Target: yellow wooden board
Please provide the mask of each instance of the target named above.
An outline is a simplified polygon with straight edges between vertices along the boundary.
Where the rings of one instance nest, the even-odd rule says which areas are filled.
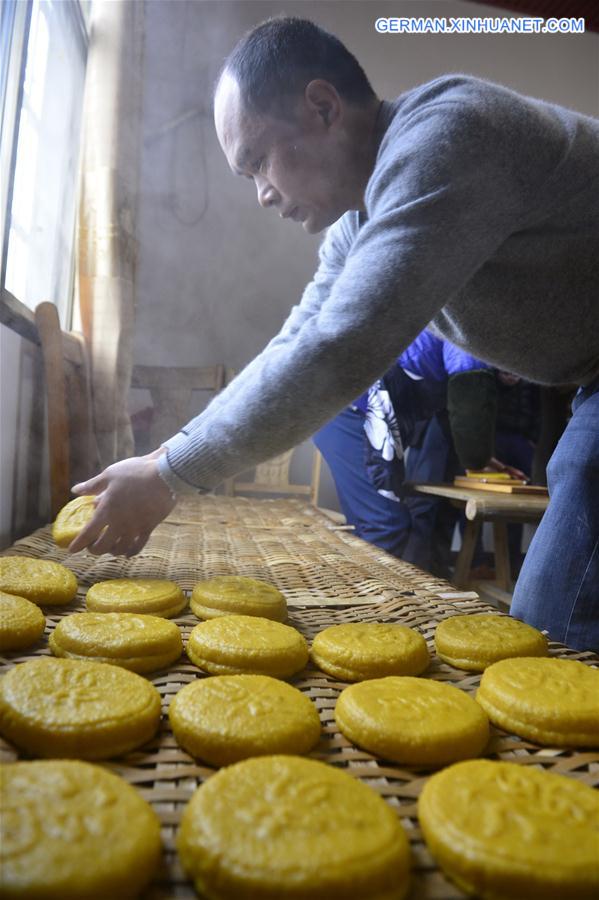
[[[479,480],[465,476],[456,476],[453,483],[457,487],[465,487],[477,490],[512,494],[516,493],[521,494],[531,494],[543,496],[548,496],[547,488],[543,486],[525,484],[518,480],[510,481],[487,481],[483,479]]]

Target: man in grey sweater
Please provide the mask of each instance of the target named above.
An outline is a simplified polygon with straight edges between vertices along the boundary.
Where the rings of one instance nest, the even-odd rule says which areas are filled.
[[[278,335],[201,414],[152,455],[117,463],[75,490],[99,495],[95,518],[70,546],[73,551],[89,546],[92,552],[136,553],[182,491],[207,491],[226,478],[298,443],[369,387],[425,327],[495,366],[543,384],[575,383],[582,386],[575,414],[549,469],[551,504],[531,548],[514,599],[513,613],[577,647],[599,647],[599,122],[569,110],[519,95],[502,87],[462,75],[439,78],[388,102],[378,100],[358,62],[336,38],[306,20],[276,19],[263,23],[243,38],[227,60],[215,93],[215,122],[220,144],[234,173],[254,179],[259,203],[315,233],[327,227],[317,272]]]

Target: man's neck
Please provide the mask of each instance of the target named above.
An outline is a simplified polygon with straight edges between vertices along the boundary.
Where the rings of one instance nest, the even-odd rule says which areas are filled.
[[[363,211],[365,207],[364,202],[364,193],[374,168],[378,151],[385,129],[381,114],[383,107],[383,102],[376,98],[369,106],[356,114],[352,124],[352,130],[355,137],[354,148],[354,162],[359,188],[357,192],[358,204],[352,208]]]

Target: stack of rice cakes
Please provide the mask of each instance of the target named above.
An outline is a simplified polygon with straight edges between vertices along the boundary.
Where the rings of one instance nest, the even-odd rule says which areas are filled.
[[[212,884],[210,872],[213,864],[210,860],[210,854],[206,855],[209,849],[207,845],[202,846],[201,829],[197,830],[197,815],[194,810],[200,809],[209,801],[212,808],[212,801],[208,796],[204,799],[202,786],[197,792],[184,815],[183,820],[184,824],[180,831],[178,842],[178,849],[186,870],[194,879],[198,887],[207,892],[207,896],[221,897],[237,896],[241,897],[246,896],[246,890],[258,891],[263,890],[264,894],[252,892],[251,896],[286,896],[285,885],[289,879],[290,869],[283,868],[283,876],[277,871],[277,866],[270,866],[263,862],[261,872],[259,865],[254,873],[248,870],[246,880],[241,883],[233,882],[226,888],[228,873],[237,871],[235,867],[242,861],[255,855],[255,849],[248,845],[241,846],[237,845],[230,860],[225,858],[217,880],[217,887]],[[437,859],[453,880],[465,890],[479,892],[481,896],[517,896],[513,892],[515,883],[517,888],[522,890],[522,881],[518,882],[510,881],[510,873],[498,872],[493,867],[494,861],[489,862],[488,857],[489,849],[482,840],[475,855],[478,855],[478,868],[474,865],[463,867],[463,861],[458,857],[457,862],[443,847],[435,830],[435,822],[443,820],[444,801],[452,809],[453,800],[446,801],[445,793],[449,799],[453,797],[452,790],[464,790],[460,785],[464,783],[464,776],[461,771],[457,771],[460,766],[470,766],[469,761],[440,770],[447,774],[446,778],[437,788],[436,775],[427,782],[432,785],[435,791],[428,791],[423,796],[420,812],[422,828],[430,848]],[[329,876],[333,879],[326,882],[326,887],[318,881],[318,877],[314,882],[314,874],[318,867],[304,866],[305,871],[301,872],[302,866],[294,859],[285,861],[286,866],[296,867],[294,875],[290,882],[295,878],[305,879],[307,893],[301,895],[308,897],[354,897],[361,900],[367,900],[375,897],[379,898],[383,896],[390,898],[404,896],[408,888],[408,877],[407,872],[409,865],[408,855],[405,850],[406,844],[405,837],[400,829],[392,829],[394,836],[391,840],[391,845],[387,844],[389,833],[380,838],[381,844],[388,847],[392,845],[395,849],[388,853],[386,870],[384,865],[379,869],[366,867],[364,881],[359,883],[352,879],[342,878],[336,883],[333,875]],[[584,897],[594,895],[597,885],[593,880],[595,876],[592,872],[584,874],[585,864],[584,851],[585,841],[585,824],[589,827],[596,810],[589,798],[587,791],[593,796],[593,792],[579,784],[575,786],[583,788],[583,794],[576,797],[576,803],[578,807],[582,806],[585,810],[586,819],[580,832],[580,821],[576,835],[576,842],[570,841],[569,846],[576,846],[578,854],[576,862],[577,867],[574,876],[571,871],[567,871],[567,866],[554,865],[552,869],[547,865],[547,861],[550,857],[550,849],[545,841],[546,855],[541,859],[542,853],[533,865],[529,875],[520,873],[519,877],[529,878],[527,890],[532,892],[526,896],[563,896],[564,885],[567,885],[568,896],[575,897]],[[245,709],[249,703],[248,698],[256,699],[256,706],[260,705],[256,698],[261,698],[269,696],[260,680],[264,679],[268,686],[269,679],[274,681],[280,689],[288,688],[293,693],[296,689],[267,674],[256,673],[255,669],[248,669],[237,666],[236,670],[243,671],[244,675],[216,675],[209,678],[194,679],[178,694],[177,698],[185,699],[185,691],[198,687],[213,685],[216,694],[221,694],[225,699],[225,705],[229,707],[233,706],[237,703],[237,709]],[[425,657],[422,652],[422,648],[420,644],[417,651],[412,648],[412,654],[416,654],[416,659],[409,659],[407,670],[405,668],[405,658],[402,664],[404,668],[401,672],[397,672],[397,659],[395,662],[387,660],[387,664],[391,666],[390,670],[378,671],[368,670],[368,660],[362,660],[362,664],[366,666],[366,671],[347,669],[343,673],[346,677],[344,682],[355,682],[348,688],[344,688],[341,698],[345,692],[364,685],[368,687],[370,681],[370,690],[377,679],[377,674],[379,682],[386,682],[385,689],[389,687],[389,682],[395,679],[400,682],[405,679],[404,686],[411,682],[419,682],[433,684],[453,690],[458,690],[426,678],[426,670],[421,678],[415,677],[422,673],[428,663],[428,649]],[[253,764],[254,760],[250,759],[246,762],[242,762],[246,755],[253,757],[255,753],[265,752],[278,754],[287,752],[284,747],[281,749],[275,748],[269,751],[255,746],[250,739],[247,747],[241,749],[241,762],[222,772],[232,772],[227,777],[227,781],[223,782],[222,793],[220,800],[225,811],[220,824],[218,818],[214,824],[215,829],[224,828],[223,840],[227,846],[230,841],[230,835],[227,830],[226,822],[230,817],[233,821],[236,817],[235,802],[227,810],[227,791],[232,791],[232,796],[238,797],[242,793],[245,776],[244,767]],[[281,772],[286,773],[282,779],[285,784],[300,780],[305,777],[302,771],[296,771],[296,759],[299,764],[299,757],[277,756],[272,757],[269,755],[264,758],[263,771],[260,777],[264,778],[266,784],[271,784],[281,778]],[[499,684],[495,683],[496,679],[485,677],[486,681],[482,686],[484,689],[481,694],[479,708],[481,712],[483,707],[487,709],[492,721],[498,721],[496,709],[497,704],[503,699],[509,711],[512,699],[505,700],[505,691],[506,673],[499,673],[503,675]],[[318,738],[320,730],[309,710],[315,713],[315,709],[305,695],[297,692],[299,697],[308,703],[304,708],[305,720],[300,719],[294,726],[299,733],[309,733],[312,727],[312,737],[305,741],[305,749],[293,749],[288,752],[297,753],[308,752],[310,748]],[[205,603],[206,595],[200,584],[198,591],[194,591],[198,607],[208,607],[209,614],[202,615],[203,610],[200,611],[200,616],[208,622],[211,618],[222,616],[229,616],[231,611],[230,596],[231,583],[228,587],[228,606],[224,612],[214,612],[213,597],[210,597],[210,604]],[[83,660],[82,658],[93,656],[93,652],[90,653],[89,648],[85,648],[83,653],[76,651],[81,651],[82,634],[86,631],[83,627],[85,623],[81,621],[75,629],[69,629],[64,626],[62,630],[68,632],[73,630],[79,642],[75,650],[69,653],[68,649],[61,654],[65,659],[56,661],[57,663],[71,659]],[[185,726],[190,730],[189,721],[185,722],[185,712],[187,712],[187,720],[191,719],[193,725],[193,711],[196,705],[196,700],[192,703],[178,703],[173,700],[170,713],[173,730],[177,735],[177,727],[175,720],[175,713],[177,706],[181,705],[181,718],[184,724],[179,726],[179,731],[185,732]],[[501,779],[510,787],[514,804],[518,804],[518,791],[528,797],[532,788],[528,785],[523,786],[517,775],[509,773],[501,775]],[[495,785],[496,779],[494,775],[490,776],[486,771],[475,769],[466,772],[467,776],[466,782],[474,787],[480,781],[481,786],[477,788],[479,792],[484,794],[484,785],[488,783]],[[466,657],[461,653],[463,646],[447,649],[447,634],[443,646],[437,645],[438,656],[447,659],[451,658],[454,665],[460,665]],[[591,708],[590,717],[590,725],[588,720],[576,734],[589,741],[588,746],[598,746],[597,732],[593,730],[593,712]],[[271,586],[266,586],[270,589],[265,592],[268,594],[271,607],[271,613],[269,617],[272,622],[282,622],[287,617],[281,612],[281,608],[272,591],[277,591]],[[275,690],[274,708],[266,703],[265,721],[272,717],[272,709],[276,708],[277,704],[284,705],[287,711],[291,710],[292,704],[288,694],[280,698]],[[273,833],[272,826],[266,824],[268,820],[265,816],[264,804],[258,804],[258,808],[251,813],[255,818],[256,823],[262,821],[265,829],[271,830],[272,834],[278,834],[277,828]],[[349,847],[354,847],[353,852],[355,856],[355,846],[349,833],[345,831],[344,848],[328,847],[329,859],[341,850],[346,851]],[[552,785],[553,794],[559,794],[562,807],[571,800],[564,799],[564,791],[561,782],[572,780],[553,776],[553,780],[560,783],[559,789]],[[550,879],[544,878],[537,884],[534,877],[535,866],[551,869]],[[456,823],[455,828],[462,828],[461,841],[473,841],[472,833],[468,831],[468,821]],[[351,858],[351,852],[346,857],[341,853],[337,866],[338,870],[346,875],[348,871],[347,867]],[[228,764],[238,757],[223,758],[218,756],[209,761],[211,765],[219,765]],[[556,848],[561,840],[560,822],[556,821],[552,824],[557,835],[553,844]],[[323,772],[322,778],[319,774],[316,778],[317,791],[326,791],[322,783],[328,781]],[[332,665],[342,666],[347,665],[347,646],[345,655],[340,658],[333,659]],[[309,858],[314,856],[314,848],[307,849],[309,845],[305,845],[300,857]],[[274,798],[269,805],[269,815],[274,814],[276,820],[276,810],[278,799]],[[424,759],[419,763],[415,758],[413,765],[422,765],[427,766],[440,764]],[[197,748],[192,742],[188,747],[189,751],[198,759],[202,754],[197,752]],[[479,671],[482,671],[489,662],[493,663],[493,660],[482,659],[482,665],[479,651]],[[327,663],[326,656],[330,651],[330,647],[325,649],[325,658],[318,661],[326,672]],[[388,707],[397,704],[397,697],[392,696],[390,702],[388,697],[383,705]],[[229,656],[223,661],[229,672],[231,666],[230,647],[228,647]],[[574,726],[570,720],[564,734],[564,744],[567,746],[568,730]],[[477,750],[472,749],[463,755],[467,756],[474,755],[482,750],[486,741],[482,741],[483,747]],[[285,856],[286,844],[279,845],[278,857]],[[324,642],[315,640],[316,654],[313,648],[313,658],[318,657],[318,647]],[[146,615],[143,611],[127,613],[134,618]],[[529,653],[542,653],[547,651],[538,645],[536,650],[528,650]],[[314,811],[304,810],[303,816],[307,822]],[[207,705],[207,709],[214,708],[213,699],[203,700]],[[502,764],[508,765],[508,769],[515,769],[519,773],[523,771],[521,766]],[[71,895],[73,896],[89,896],[82,893],[83,888],[79,885],[76,889],[80,892]],[[581,693],[586,697],[591,686],[585,682],[585,687]],[[243,684],[235,682],[235,678],[244,679],[250,679],[250,683]],[[489,800],[489,809],[493,808],[496,798],[490,795]],[[534,790],[543,792],[545,782],[543,781],[540,786],[535,785]],[[423,701],[420,697],[418,701],[422,711],[426,712],[426,702],[422,705]],[[491,763],[481,760],[486,766],[490,766],[493,772],[495,766],[500,764]],[[149,847],[155,846],[155,842],[150,836],[146,843]],[[190,741],[189,734],[187,738],[178,736],[183,747],[185,745],[185,740]],[[120,615],[115,613],[100,613],[95,615],[98,619],[103,615]],[[251,615],[261,618],[259,614],[261,610],[256,611],[252,608]],[[510,722],[504,719],[502,724],[510,731]],[[526,870],[526,861],[519,860],[518,865]],[[300,667],[301,660],[298,656],[294,664],[295,668]],[[537,662],[563,662],[555,660],[543,660],[540,656]],[[514,623],[507,617],[493,617],[507,622]],[[589,672],[588,667],[578,663],[574,665]],[[155,849],[148,851],[151,858],[156,858]],[[139,885],[130,885],[133,892],[140,890]],[[254,692],[251,679],[257,679],[252,683],[257,685],[260,689]],[[108,659],[99,654],[100,658],[115,663],[117,659]],[[505,640],[503,636],[499,642],[505,650]],[[555,737],[555,729],[544,733]],[[391,758],[387,751],[381,754],[383,758]],[[237,614],[246,615],[243,608],[239,608]],[[247,724],[242,727],[241,731],[246,732],[245,737],[247,737]],[[481,622],[482,628],[476,629],[479,633],[487,626]],[[367,639],[363,637],[359,644],[369,643]],[[311,785],[315,779],[311,774],[308,780]],[[248,798],[247,815],[251,815],[248,807],[252,806]],[[366,801],[362,798],[357,805],[361,807]],[[123,658],[131,658],[123,655],[121,647],[121,668]],[[386,813],[380,811],[379,816],[385,819]],[[148,834],[152,833],[151,822],[148,826]],[[475,620],[477,616],[467,616],[466,619]],[[382,630],[387,632],[390,626],[384,625]],[[378,655],[384,657],[388,655],[388,646],[386,652]],[[344,815],[340,807],[337,811],[339,816]],[[538,685],[540,676],[536,673],[535,678]],[[535,732],[540,735],[539,740],[542,744],[542,732]],[[231,741],[227,739],[225,746],[231,746]],[[502,894],[501,891],[507,890],[513,893]],[[456,769],[456,775],[452,777],[452,769]],[[216,790],[219,783],[215,783],[212,790]],[[330,767],[323,766],[325,772],[329,771]],[[528,823],[528,827],[534,829],[534,824]],[[398,823],[397,817],[393,814],[393,820]],[[85,615],[78,612],[73,617]],[[57,647],[53,647],[54,652],[60,652]],[[300,894],[293,893],[288,896],[300,896]],[[469,699],[463,692],[456,692]],[[455,651],[453,658],[447,655]],[[558,858],[560,854],[555,851],[554,856]],[[404,706],[406,701],[405,695],[402,699]],[[199,662],[210,662],[200,658]],[[251,675],[245,674],[249,671],[255,673]],[[515,724],[521,727],[519,719]],[[383,810],[389,808],[383,803]],[[287,807],[281,806],[281,815],[283,815],[282,810]],[[332,674],[335,681],[340,680],[338,675],[336,679]],[[341,708],[349,704],[341,703]],[[338,717],[343,723],[343,715]],[[336,867],[334,863],[331,867],[334,871]],[[321,893],[324,888],[329,893]],[[418,632],[413,632],[415,636],[419,637]],[[332,660],[329,659],[329,672]],[[290,677],[292,674],[291,670],[286,677]],[[201,706],[201,701],[198,694],[198,702]],[[233,893],[227,893],[226,890],[233,890]],[[355,811],[352,815],[360,817]],[[176,665],[176,656],[172,662]],[[360,744],[360,740],[355,740],[356,744]],[[376,753],[376,748],[372,747],[372,751]],[[370,857],[372,857],[372,848],[370,848]],[[68,622],[68,617],[61,622]],[[347,645],[347,636],[345,636],[345,644]],[[240,661],[233,660],[234,665]],[[405,657],[411,658],[408,652]],[[509,671],[506,678],[509,682]],[[50,762],[46,765],[57,765]],[[562,891],[561,895],[554,890]],[[358,725],[360,725],[360,719],[358,715]],[[258,736],[262,729],[258,728]],[[492,669],[487,669],[488,672],[492,673]],[[3,584],[0,580],[0,590]],[[327,638],[330,644],[330,634]],[[188,673],[190,667],[185,667]],[[218,682],[222,683],[222,688],[219,686]],[[347,732],[347,722],[344,728]],[[115,646],[111,651],[115,653]],[[479,743],[483,740],[479,736]],[[68,892],[64,896],[71,896]],[[463,617],[454,617],[456,620]],[[176,627],[175,622],[170,624]],[[96,634],[96,643],[99,638]],[[419,644],[416,638],[415,645]],[[190,708],[192,712],[191,717],[189,712]],[[242,819],[244,814],[241,808]],[[129,865],[132,858],[129,856]],[[283,879],[277,882],[276,878]],[[0,640],[2,631],[0,627]],[[217,892],[222,889],[224,893]],[[396,669],[392,670],[395,663]],[[206,715],[199,718],[205,719]],[[14,772],[16,767],[11,767]],[[538,828],[542,827],[537,822]],[[72,638],[74,635],[66,635]],[[478,813],[480,819],[480,807]],[[444,831],[440,827],[439,832]],[[409,637],[404,634],[403,638]],[[375,843],[378,838],[374,837]],[[355,696],[353,699],[355,707]],[[97,623],[96,628],[101,624]],[[121,883],[121,890],[124,890]],[[339,684],[339,688],[344,686]],[[268,761],[272,759],[272,764]],[[476,765],[473,760],[472,765]],[[23,763],[22,765],[32,765]],[[288,769],[292,774],[288,774]],[[377,856],[376,849],[374,855]],[[387,635],[387,644],[389,640]],[[587,718],[589,714],[587,709]],[[115,621],[115,625],[119,624]]]

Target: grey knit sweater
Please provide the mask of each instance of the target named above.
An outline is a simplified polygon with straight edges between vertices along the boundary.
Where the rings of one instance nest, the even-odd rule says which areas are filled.
[[[541,383],[587,383],[599,374],[599,121],[471,77],[450,75],[420,87],[381,107],[383,136],[365,195],[366,213],[348,212],[329,229],[321,247],[319,269],[277,336],[204,411],[167,442],[168,453],[160,459],[160,472],[174,490],[210,489],[223,479],[279,453],[305,439],[377,379],[425,326],[491,364]]]

